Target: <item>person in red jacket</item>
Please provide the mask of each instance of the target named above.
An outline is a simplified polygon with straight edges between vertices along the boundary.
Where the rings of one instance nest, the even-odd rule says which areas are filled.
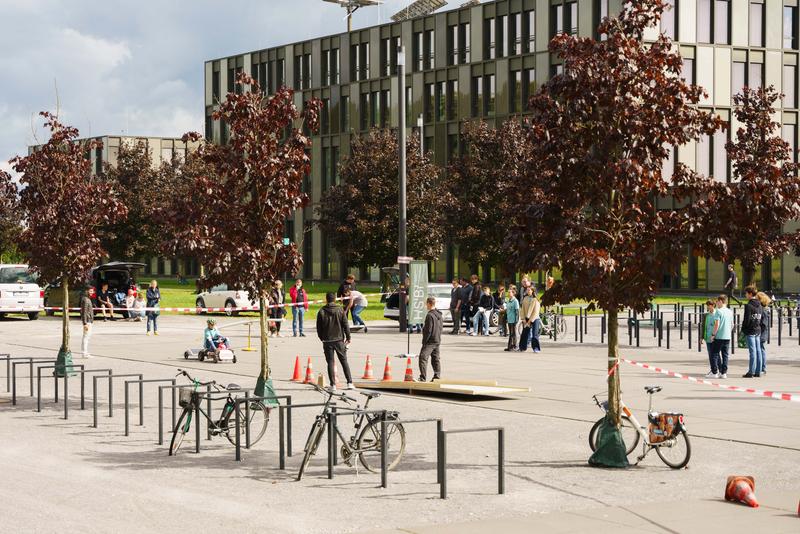
[[[290,289],[289,294],[292,305],[292,318],[293,337],[297,337],[298,333],[298,325],[299,327],[299,334],[301,337],[305,337],[303,330],[303,318],[305,313],[309,307],[308,295],[303,287],[303,282],[301,279],[297,279],[294,285]]]

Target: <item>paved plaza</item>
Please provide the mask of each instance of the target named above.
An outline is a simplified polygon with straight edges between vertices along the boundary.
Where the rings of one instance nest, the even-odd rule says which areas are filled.
[[[293,453],[283,471],[279,469],[277,416],[274,411],[265,438],[235,462],[233,447],[221,436],[207,442],[203,431],[200,454],[195,454],[193,436],[176,457],[168,457],[169,430],[162,446],[157,445],[157,386],[145,387],[144,426],[133,409],[130,436],[124,437],[122,379],[115,382],[115,417],[107,418],[107,392],[101,389],[99,427],[92,428],[91,400],[81,412],[78,379],[70,380],[70,419],[63,420],[63,403],[53,404],[53,379],[43,380],[43,412],[36,413],[36,399],[29,396],[27,365],[18,366],[18,405],[12,406],[5,388],[5,362],[0,362],[0,512],[2,532],[163,532],[178,529],[202,532],[396,532],[747,532],[799,532],[800,404],[723,390],[621,363],[623,398],[639,418],[644,420],[648,401],[642,386],[656,383],[664,388],[655,398],[656,409],[685,413],[693,454],[687,470],[669,470],[653,452],[639,465],[626,470],[595,469],[587,466],[589,428],[602,415],[590,397],[605,389],[606,348],[600,344],[598,322],[592,320],[583,344],[574,342],[572,321],[566,340],[544,341],[542,354],[502,352],[506,339],[443,336],[443,378],[468,380],[495,379],[506,385],[530,387],[530,392],[503,399],[438,397],[385,393],[370,406],[399,411],[402,419],[443,418],[445,429],[503,425],[506,438],[506,495],[497,495],[497,434],[452,435],[448,440],[448,500],[440,500],[436,475],[436,438],[433,424],[408,425],[406,455],[382,490],[379,475],[339,464],[330,481],[323,451],[314,458],[302,482],[295,482],[303,445],[316,408],[296,410],[293,422]],[[161,316],[160,337],[145,337],[143,323],[96,323],[91,348],[94,358],[75,361],[93,369],[110,368],[116,373],[142,373],[146,379],[171,378],[183,367],[200,379],[254,386],[259,353],[237,351],[238,364],[216,364],[183,359],[184,349],[200,345],[204,320],[191,316]],[[739,378],[746,371],[747,351],[736,349],[726,384],[800,394],[800,348],[796,331],[778,347],[774,336],[768,350],[768,374],[757,381]],[[320,393],[289,381],[296,356],[312,358],[314,372],[325,371],[320,345],[312,328],[305,338],[270,338],[270,359],[278,393],[291,395],[294,404],[322,401]],[[60,317],[30,321],[12,318],[0,322],[0,352],[18,356],[55,357],[60,339]],[[642,348],[628,348],[625,329],[621,329],[622,356],[700,378],[707,372],[707,357],[673,332],[672,349],[657,348],[651,331],[642,331]],[[355,333],[349,354],[354,376],[361,377],[367,353],[380,377],[386,355],[405,352],[405,340],[389,322],[370,324],[369,334]],[[734,474],[755,476],[759,510],[723,501],[726,477]],[[247,317],[217,318],[236,348],[246,346]],[[72,320],[72,349],[80,347],[80,321]],[[392,357],[393,374],[401,379],[406,361]],[[418,350],[420,336],[411,336],[412,352]]]

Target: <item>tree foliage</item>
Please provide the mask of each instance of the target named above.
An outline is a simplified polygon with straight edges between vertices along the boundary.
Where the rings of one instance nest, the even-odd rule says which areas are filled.
[[[284,87],[268,100],[263,97],[255,80],[242,73],[235,80],[238,86],[249,86],[252,90],[229,93],[212,116],[230,127],[229,143],[225,145],[204,144],[199,149],[191,172],[188,194],[177,198],[162,214],[172,228],[172,236],[164,244],[166,253],[197,258],[206,268],[202,284],[207,287],[222,283],[248,291],[250,298],[260,302],[262,363],[257,390],[263,391],[263,385],[268,379],[268,353],[266,319],[266,301],[272,282],[286,272],[295,274],[302,265],[302,258],[295,244],[283,245],[285,220],[297,209],[306,205],[308,198],[301,190],[304,175],[310,171],[310,138],[302,132],[300,122],[313,131],[317,129],[320,106],[318,99],[307,102],[302,115],[293,102],[293,92]],[[184,140],[197,141],[201,135],[194,133],[184,135]]]
[[[126,220],[118,220],[108,228],[104,246],[112,259],[134,259],[153,254],[172,231],[166,221],[158,216],[158,212],[175,198],[185,196],[188,192],[187,184],[182,171],[185,163],[176,158],[159,166],[154,166],[151,152],[145,143],[141,142],[121,143],[116,164],[105,169],[106,178],[120,194],[129,210]]]
[[[19,209],[19,200],[16,186],[13,182],[10,175],[0,169],[0,262],[6,262],[11,261],[19,255],[17,249],[17,242],[22,230]]]
[[[798,218],[800,211],[800,179],[797,175],[799,166],[794,163],[789,144],[780,137],[780,124],[773,119],[777,103],[782,96],[771,86],[766,89],[752,89],[745,87],[742,92],[734,96],[734,115],[741,126],[737,129],[736,140],[727,143],[727,151],[732,163],[733,177],[731,183],[715,182],[711,183],[705,196],[694,203],[693,208],[697,213],[695,220],[702,221],[702,228],[697,229],[705,238],[697,247],[713,258],[726,261],[741,260],[746,279],[750,281],[757,265],[769,258],[776,258],[800,246],[800,230],[785,233],[785,224]]]
[[[618,357],[618,312],[625,306],[644,312],[664,272],[676,271],[686,255],[688,235],[695,229],[688,209],[658,210],[656,200],[670,193],[679,203],[703,194],[708,179],[677,163],[672,177],[661,174],[668,146],[681,146],[703,134],[711,134],[723,124],[717,116],[696,107],[704,91],[681,78],[682,59],[670,39],[662,33],[655,42],[644,42],[644,30],[657,24],[665,6],[663,0],[642,0],[625,4],[618,18],[605,18],[598,29],[607,39],[600,41],[560,34],[550,42],[550,52],[563,59],[563,73],[552,78],[532,99],[529,138],[533,154],[520,181],[530,204],[513,219],[507,242],[518,270],[561,268],[562,278],[544,295],[544,303],[592,300],[609,313],[608,365],[610,370]],[[609,380],[609,413],[619,423],[619,375],[613,372]]]
[[[504,246],[509,214],[525,205],[524,192],[519,192],[518,183],[523,168],[522,163],[531,159],[532,155],[522,122],[517,119],[509,119],[497,129],[482,121],[467,123],[462,131],[462,141],[468,148],[467,152],[453,161],[448,170],[447,184],[456,204],[454,209],[445,210],[452,243],[458,245],[459,257],[472,264],[506,265],[507,261],[507,251]]]
[[[349,156],[343,158],[340,167],[341,182],[324,191],[316,208],[317,214],[316,224],[331,240],[334,247],[351,263],[384,266],[395,265],[398,251],[399,158],[399,146],[396,134],[390,130],[373,129],[364,137],[354,139]],[[419,137],[413,136],[407,142],[407,250],[410,256],[420,259],[436,259],[442,252],[446,234],[445,212],[453,208],[453,200],[445,184],[439,179],[440,169],[426,156],[420,155]]]

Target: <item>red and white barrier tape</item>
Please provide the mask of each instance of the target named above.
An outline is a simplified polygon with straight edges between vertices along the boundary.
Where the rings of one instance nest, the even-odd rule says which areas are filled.
[[[619,359],[621,361],[646,369],[669,376],[726,390],[738,392],[742,392],[765,397],[795,402],[800,402],[800,395],[760,390],[752,388],[747,388],[739,386],[729,386],[703,379],[696,378],[648,364],[622,358]]]

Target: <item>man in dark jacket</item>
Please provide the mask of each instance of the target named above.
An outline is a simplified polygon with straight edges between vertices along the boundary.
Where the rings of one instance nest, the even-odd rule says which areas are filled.
[[[741,304],[741,302],[734,294],[738,287],[738,277],[733,264],[728,264],[728,277],[724,286],[724,290],[725,289],[728,296],[728,299],[731,303],[735,300],[737,304]]]
[[[461,278],[461,318],[465,323],[465,330],[468,335],[471,331],[472,322],[471,318],[469,300],[472,293],[472,287],[466,278]]]
[[[450,334],[455,335],[459,334],[461,311],[461,297],[462,289],[457,278],[452,279],[451,299],[449,307],[453,323],[453,327]]]
[[[317,334],[323,345],[324,354],[326,359],[331,388],[336,390],[336,380],[334,366],[334,358],[338,355],[347,383],[347,389],[355,389],[346,355],[347,347],[351,340],[349,325],[344,309],[336,303],[336,295],[329,291],[326,295],[326,305],[319,310],[316,321]]]
[[[356,289],[355,276],[352,274],[348,274],[338,288],[336,296],[342,300],[342,304],[344,308],[346,317],[352,311],[353,305],[350,298],[344,299],[346,291],[350,290],[351,291]]]
[[[427,297],[426,304],[428,311],[425,320],[422,333],[422,348],[420,352],[419,359],[420,375],[418,380],[425,383],[428,360],[430,357],[434,375],[432,381],[440,379],[440,356],[439,349],[443,327],[443,323],[442,314],[435,308],[436,302],[435,297]]]
[[[746,337],[749,354],[749,363],[748,372],[742,376],[746,378],[760,377],[760,371],[763,363],[760,344],[762,305],[756,297],[757,291],[754,286],[748,286],[745,290],[745,294],[748,300],[744,308],[744,313],[742,321],[741,330]]]
[[[477,275],[473,274],[470,279],[471,283],[472,291],[469,298],[470,312],[470,320],[473,324],[473,330],[475,327],[475,316],[479,311],[478,309],[483,292],[482,286]],[[474,330],[473,335],[479,335],[482,333]]]

